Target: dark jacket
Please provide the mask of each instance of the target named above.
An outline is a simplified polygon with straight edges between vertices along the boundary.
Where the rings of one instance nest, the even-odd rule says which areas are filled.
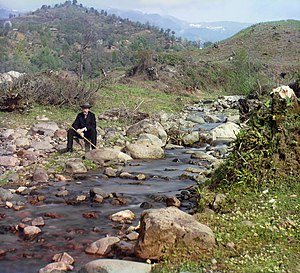
[[[73,124],[72,125],[77,131],[77,129],[81,129],[85,127],[86,127],[88,131],[94,129],[96,129],[96,121],[95,114],[91,112],[88,112],[87,118],[85,118],[83,113],[79,113],[76,118]]]

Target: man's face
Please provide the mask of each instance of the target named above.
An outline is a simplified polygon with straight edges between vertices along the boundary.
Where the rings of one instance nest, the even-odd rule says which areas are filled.
[[[89,110],[89,108],[82,108],[82,112],[85,114],[88,114]]]

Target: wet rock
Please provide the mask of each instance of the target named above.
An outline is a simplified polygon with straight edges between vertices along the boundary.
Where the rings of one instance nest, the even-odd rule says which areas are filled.
[[[27,240],[31,240],[35,239],[38,235],[40,232],[41,234],[41,229],[35,226],[26,226],[23,231],[24,233],[24,238]]]
[[[12,202],[7,201],[6,200],[5,205],[7,208],[12,208],[14,205]]]
[[[236,124],[231,122],[227,122],[227,123],[222,124],[215,128],[211,130],[209,134],[213,140],[218,140],[222,139],[227,140],[235,140],[236,138],[236,136],[239,132],[241,128]]]
[[[65,172],[69,173],[74,174],[86,173],[87,171],[87,170],[82,160],[74,158],[69,160],[65,163]]]
[[[93,198],[97,195],[102,196],[104,199],[109,198],[110,195],[102,190],[102,189],[98,187],[95,187],[91,189],[90,192],[90,197]]]
[[[207,113],[204,117],[205,122],[210,123],[220,123],[221,121],[221,119],[213,115],[208,114]]]
[[[112,246],[120,241],[121,240],[117,237],[105,237],[94,242],[85,249],[85,252],[89,254],[97,254],[102,256],[106,256],[112,250]]]
[[[135,252],[138,258],[147,259],[154,259],[156,260],[162,257],[165,247],[173,247],[178,244],[183,245],[191,246],[191,247],[195,246],[204,249],[212,248],[215,244],[214,234],[210,228],[198,222],[190,215],[181,211],[173,206],[165,209],[153,209],[144,211],[141,216],[141,228],[139,238],[136,245]]]
[[[138,239],[139,233],[135,232],[137,231],[133,231],[131,232],[127,235],[125,236],[129,241],[133,241]]]
[[[62,262],[66,264],[67,265],[72,265],[75,261],[72,256],[71,257],[68,253],[64,252],[63,253],[55,254],[52,259],[55,262]]]
[[[135,176],[127,172],[122,172],[119,176],[120,178],[129,179],[133,179],[134,177]]]
[[[199,137],[199,133],[196,131],[195,131],[191,133],[184,136],[183,136],[182,140],[183,140],[184,145],[191,145],[195,143],[199,142],[200,138]]]
[[[33,140],[31,144],[32,149],[33,148],[37,151],[47,151],[53,149],[53,145],[48,141],[47,140],[43,140],[37,141],[38,140]]]
[[[100,149],[95,149],[90,151],[86,153],[85,157],[88,159],[98,163],[102,164],[108,161],[122,162],[126,162],[132,160],[132,158],[128,155],[118,150],[117,150],[110,148],[98,148]]]
[[[171,144],[168,143],[165,147],[165,149],[169,150],[176,149],[184,149],[184,146],[177,145]]]
[[[214,161],[215,159],[214,157],[202,151],[195,151],[197,152],[193,152],[193,155],[192,153],[191,158],[196,159],[211,161]]]
[[[42,135],[53,137],[55,132],[55,131],[59,130],[57,123],[53,122],[46,122],[44,123],[39,123],[34,125],[31,129],[34,133],[38,133]]]
[[[109,167],[105,169],[104,174],[108,176],[109,177],[116,177],[117,175],[117,170],[111,167]]]
[[[82,216],[87,219],[98,219],[99,217],[97,212],[86,212],[81,214],[83,215]]]
[[[143,202],[140,206],[140,208],[147,209],[149,209],[153,207],[153,205],[151,203],[147,202]]]
[[[119,197],[117,198],[116,198],[110,203],[113,205],[124,205],[128,202],[123,198]]]
[[[41,182],[47,182],[49,178],[47,173],[46,170],[40,167],[37,167],[33,175],[33,181],[36,182],[40,183]]]
[[[63,262],[54,262],[49,264],[45,267],[40,269],[39,272],[40,273],[48,273],[61,272],[65,272],[69,270],[71,268],[69,267]]]
[[[191,121],[198,124],[204,124],[205,122],[205,120],[201,116],[193,114],[190,114],[187,118],[188,121]]]
[[[145,119],[129,127],[126,132],[127,136],[134,138],[138,138],[141,134],[151,134],[158,137],[162,142],[164,146],[165,145],[167,141],[167,134],[164,129],[162,125],[156,121],[148,119]]]
[[[14,167],[19,165],[20,163],[19,159],[13,156],[0,156],[0,166],[9,167]]]
[[[139,173],[136,177],[137,180],[145,180],[146,179],[146,175],[142,173],[140,175]]]
[[[33,219],[32,224],[32,226],[44,226],[45,224],[43,217],[36,217],[38,218]]]
[[[134,256],[134,251],[135,243],[133,242],[125,241],[121,241],[119,242],[113,246],[113,250],[114,252],[117,257],[127,257]]]
[[[135,215],[132,211],[128,210],[123,210],[125,211],[121,211],[114,214],[110,216],[110,219],[115,222],[120,222],[124,220],[131,220],[135,219]]]
[[[150,273],[152,267],[148,264],[129,261],[121,260],[105,259],[101,259],[99,260],[95,260],[85,265],[80,269],[79,273],[93,273],[97,272],[118,273],[122,272],[123,273]]]
[[[140,136],[139,134],[139,139],[142,140],[147,140],[153,145],[163,147],[165,145],[157,136],[150,134],[141,134]]]
[[[159,159],[164,157],[164,151],[160,146],[152,145],[150,141],[148,140],[141,140],[134,143],[128,144],[127,144],[125,148],[127,153],[130,154],[132,158],[137,159]]]
[[[59,190],[56,194],[57,197],[65,197],[69,195],[69,194],[68,190],[64,190],[66,189],[62,190]]]
[[[0,187],[0,202],[3,202],[12,200],[14,196],[9,190],[4,189]]]
[[[0,249],[0,258],[4,257],[6,254],[8,252],[2,249]]]
[[[175,197],[169,197],[166,199],[166,203],[167,207],[169,207],[173,206],[179,208],[181,205],[181,203],[179,199]]]
[[[79,195],[81,196],[76,196],[76,201],[81,202],[85,201],[87,198],[85,195]]]
[[[102,195],[96,194],[95,194],[93,198],[93,201],[100,204],[103,203],[104,199]]]

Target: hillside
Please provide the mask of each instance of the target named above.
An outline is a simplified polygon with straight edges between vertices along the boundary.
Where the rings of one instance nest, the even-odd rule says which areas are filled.
[[[86,8],[81,5],[73,5],[69,0],[62,4],[52,7],[44,5],[38,10],[22,16],[11,18],[11,25],[7,23],[0,31],[1,35],[0,42],[3,49],[0,59],[1,72],[12,70],[23,72],[38,71],[42,69],[63,70],[72,71],[79,75],[96,76],[101,74],[102,69],[106,71],[114,68],[131,66],[135,61],[135,53],[142,50],[164,51],[166,49],[182,50],[185,46],[181,41],[176,41],[174,34],[169,31],[164,32],[155,27],[132,22],[127,19],[123,19],[114,15],[109,15],[103,10],[99,12],[93,8]]]

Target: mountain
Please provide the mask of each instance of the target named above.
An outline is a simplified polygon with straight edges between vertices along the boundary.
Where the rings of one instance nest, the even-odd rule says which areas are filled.
[[[12,16],[18,16],[16,15],[21,14],[17,11],[11,10],[3,8],[0,7],[0,20],[6,19],[10,19],[8,18]]]
[[[127,18],[133,21],[137,21],[143,23],[153,25],[159,27],[159,28],[170,29],[176,32],[176,35],[189,40],[196,41],[200,40],[203,42],[215,42],[223,40],[228,38],[232,36],[241,30],[251,25],[250,23],[230,22],[225,21],[215,22],[206,22],[190,23],[183,21],[171,16],[162,16],[158,14],[152,14],[144,13],[137,11],[126,11],[115,9],[109,9],[106,11],[110,14],[114,14],[123,18]]]

